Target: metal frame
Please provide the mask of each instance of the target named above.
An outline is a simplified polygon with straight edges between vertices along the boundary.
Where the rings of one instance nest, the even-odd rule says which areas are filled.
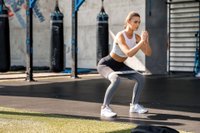
[[[33,81],[34,81],[33,76],[33,8],[36,2],[36,0],[26,0],[27,4],[26,15],[27,24],[26,33],[26,59],[27,59],[26,66],[26,80],[30,82]]]
[[[75,0],[72,0],[72,40],[71,44],[72,42],[71,49],[71,58],[72,56],[71,76],[73,78],[78,78],[77,73],[77,63],[78,65],[77,56],[77,50],[78,52],[77,45],[78,45],[77,42],[78,42],[77,37],[78,30],[77,26],[78,14],[77,12],[79,11],[75,10],[75,4],[76,4]]]
[[[78,26],[77,28],[78,22],[78,10],[82,4],[83,4],[85,0],[72,0],[72,32],[71,51],[72,62],[71,71],[71,77],[74,78],[79,78],[78,76],[77,69],[78,59],[77,61],[78,47]]]

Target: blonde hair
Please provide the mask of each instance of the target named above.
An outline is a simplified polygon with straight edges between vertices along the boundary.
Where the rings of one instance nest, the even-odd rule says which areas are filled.
[[[127,26],[128,21],[129,21],[134,17],[140,17],[139,13],[133,11],[129,12],[129,13],[126,18],[124,24],[124,28],[128,27]]]

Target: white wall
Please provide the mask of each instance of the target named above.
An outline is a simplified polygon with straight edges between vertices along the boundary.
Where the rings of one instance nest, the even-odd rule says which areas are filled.
[[[78,67],[83,68],[96,68],[96,23],[97,23],[96,19],[97,15],[100,11],[101,5],[101,0],[86,0],[80,8],[78,14]],[[38,0],[38,5],[40,13],[44,16],[45,20],[46,21],[40,22],[38,18],[34,16],[34,32],[33,36],[34,40],[33,45],[33,66],[49,66],[50,44],[50,14],[54,9],[55,1],[49,0]],[[140,13],[142,22],[138,34],[145,28],[145,0],[105,0],[104,3],[105,10],[109,17],[109,27],[115,34],[119,31],[123,29],[124,20],[128,13],[133,10]],[[10,24],[11,46],[11,65],[25,65],[26,58],[25,57],[26,46],[25,41],[26,32],[25,28],[22,28],[15,14],[13,17],[10,17]],[[60,4],[60,9],[64,16],[64,34],[65,52],[65,56],[66,67],[71,67],[71,48],[70,50],[71,42],[71,0],[59,0]],[[132,63],[128,63],[140,70],[144,70],[144,66],[145,58],[143,54],[139,53]],[[21,6],[21,10],[16,13],[21,14],[25,21],[25,10]],[[110,43],[110,48],[112,48],[112,39],[110,35],[109,45]],[[9,2],[6,3],[9,5]]]

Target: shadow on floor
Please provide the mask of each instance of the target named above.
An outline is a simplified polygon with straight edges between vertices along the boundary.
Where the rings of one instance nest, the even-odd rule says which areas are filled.
[[[199,104],[200,98],[199,96],[200,92],[200,80],[192,77],[186,79],[182,77],[176,77],[154,76],[146,76],[146,81],[144,89],[142,93],[140,101],[147,107],[161,109],[177,110],[184,111],[200,113],[200,102]],[[55,79],[52,82],[44,84],[31,84],[25,85],[22,81],[20,85],[14,86],[9,85],[9,81],[6,85],[0,85],[0,95],[9,96],[14,96],[37,97],[50,98],[82,101],[99,103],[103,103],[104,94],[108,85],[109,85],[109,81],[105,79],[100,78],[96,79],[80,80],[76,81],[76,80],[68,82],[56,82]],[[123,80],[118,89],[113,99],[112,103],[122,105],[129,105],[132,97],[132,90],[134,82],[127,80]]]

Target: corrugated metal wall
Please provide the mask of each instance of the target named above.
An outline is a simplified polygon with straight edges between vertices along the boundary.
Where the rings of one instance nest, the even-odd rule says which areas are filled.
[[[195,35],[199,30],[200,26],[200,1],[198,0],[170,0],[169,3],[169,32],[169,67],[168,67],[170,72],[181,72],[179,71],[186,72],[193,72],[194,64],[195,54],[197,39]]]

